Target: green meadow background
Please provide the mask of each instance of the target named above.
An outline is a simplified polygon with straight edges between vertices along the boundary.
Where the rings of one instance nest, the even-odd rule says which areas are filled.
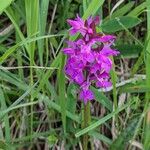
[[[83,135],[89,135],[89,140],[88,150],[150,150],[150,0],[0,0],[0,150],[82,150],[83,143],[82,139]],[[74,18],[78,13],[82,18],[86,19],[90,16],[100,16],[101,22],[97,30],[104,33],[116,35],[117,39],[115,43],[115,48],[119,50],[121,54],[117,57],[112,59],[114,63],[111,73],[111,79],[114,87],[104,91],[91,87],[95,94],[95,100],[91,102],[91,120],[89,126],[85,128],[82,127],[83,121],[83,103],[77,97],[78,88],[75,84],[69,83],[64,73],[63,69],[66,59],[61,50],[65,45],[66,39],[76,40],[77,36],[69,37],[68,31],[69,27],[66,21],[69,18]]]

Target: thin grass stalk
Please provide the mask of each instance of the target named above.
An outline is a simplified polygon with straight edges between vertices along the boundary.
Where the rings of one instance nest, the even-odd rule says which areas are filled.
[[[112,83],[113,87],[113,102],[114,110],[116,111],[118,106],[117,97],[117,91],[116,84],[117,80],[116,76],[117,78],[115,70],[114,58],[112,56],[111,59],[113,63],[113,67],[110,74],[111,76]],[[111,0],[109,0],[108,3],[109,18],[111,18],[111,13],[110,15],[111,11]],[[118,129],[118,115],[117,113],[114,117],[115,123]]]
[[[83,128],[87,128],[85,127],[89,126],[91,120],[90,107],[90,102],[87,102],[87,104],[84,104],[83,120]],[[88,144],[89,138],[88,133],[87,133],[83,135],[83,150],[88,150]]]
[[[18,11],[14,11],[14,10],[10,8],[9,7],[8,12],[10,12],[10,14],[13,18],[17,25],[21,24],[19,23],[20,19],[20,17],[18,13]],[[22,59],[21,52],[19,51],[17,51],[17,60],[18,66],[22,66]],[[15,33],[16,43],[19,43],[21,39],[21,37],[19,35],[17,30],[15,30]],[[18,73],[21,79],[24,79],[23,70],[24,69],[20,68],[18,69]]]
[[[58,72],[58,84],[59,88],[58,86],[59,90],[59,100],[61,108],[61,116],[63,125],[63,129],[65,135],[66,133],[66,101],[65,92],[66,94],[65,88],[66,90],[65,79],[64,71],[63,67],[64,69],[65,59],[66,59],[65,55],[61,55],[60,66],[60,70]]]
[[[111,58],[113,63],[113,67],[111,71],[111,77],[113,88],[113,102],[114,110],[116,111],[118,106],[117,95],[117,87],[116,89],[117,76],[115,70],[114,58],[112,56]],[[116,126],[118,129],[118,115],[117,113],[114,117]]]
[[[31,0],[25,0],[26,17],[27,29],[27,35],[30,36],[34,35],[37,31],[38,27],[38,22],[39,6],[39,0],[35,0],[29,1]],[[34,64],[34,58],[35,46],[35,42],[33,42],[29,44],[29,52],[30,62],[30,66],[33,66]],[[30,133],[32,136],[33,130],[33,106],[31,106],[30,109],[31,114],[30,121]],[[30,85],[33,86],[33,68],[30,68]],[[33,102],[34,98],[32,92],[31,95],[30,101]]]
[[[40,1],[39,12],[39,36],[41,36],[45,35],[46,25],[48,12],[49,0],[42,0]],[[38,47],[39,55],[40,64],[42,67],[44,63],[43,62],[44,48],[44,39],[42,39],[37,42],[38,43]]]
[[[5,129],[5,139],[8,145],[11,141],[11,133],[10,129],[9,118],[8,114],[5,114],[4,118],[4,122],[5,126],[4,125]],[[1,106],[0,110],[2,111],[7,109],[6,101],[3,90],[2,90],[0,86],[0,102]]]

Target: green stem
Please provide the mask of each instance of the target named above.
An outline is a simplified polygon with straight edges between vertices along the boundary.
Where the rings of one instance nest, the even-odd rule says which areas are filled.
[[[90,102],[87,102],[87,104],[84,104],[84,108],[83,121],[83,128],[85,128],[89,125],[91,120],[90,109]],[[83,150],[88,150],[88,145],[89,137],[87,133],[83,135]]]
[[[117,76],[115,70],[115,66],[113,57],[111,57],[113,63],[113,67],[111,71],[111,76],[113,87],[113,98],[114,110],[116,111],[118,107],[117,96],[117,87],[116,89]],[[115,118],[115,123],[118,130],[118,116],[116,113]]]
[[[33,105],[31,105],[30,110],[31,115],[30,120],[30,133],[32,136],[33,132]],[[31,67],[30,70],[30,85],[32,88],[33,84],[33,68]],[[32,90],[31,93],[30,102],[33,102],[33,98],[34,100],[32,92]],[[34,59],[30,59],[30,66],[32,66],[33,66],[33,61],[32,60]]]

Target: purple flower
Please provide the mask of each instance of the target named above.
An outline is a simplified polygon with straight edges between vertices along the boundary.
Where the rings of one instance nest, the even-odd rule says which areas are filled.
[[[83,20],[77,15],[77,18],[74,20],[72,20],[68,19],[67,21],[72,27],[70,31],[70,34],[73,35],[77,33],[78,32],[82,33],[80,34],[85,34],[86,32],[85,25],[84,27],[85,21]]]
[[[97,33],[96,31],[96,27],[100,22],[100,21],[99,17],[90,17],[86,20],[84,20],[78,16],[77,17],[77,18],[73,20],[69,19],[66,21],[72,26],[70,30],[70,35],[73,35],[77,33],[81,33],[81,35],[79,39],[75,41],[67,41],[67,43],[68,47],[64,48],[63,51],[68,57],[66,63],[65,68],[65,72],[69,79],[73,82],[80,86],[79,98],[84,101],[85,105],[88,101],[90,101],[94,99],[94,95],[92,91],[90,89],[91,84],[94,85],[99,88],[106,88],[110,86],[111,86],[110,77],[109,73],[112,68],[112,62],[110,58],[108,57],[113,56],[117,56],[120,52],[111,48],[116,38],[115,36],[111,35],[105,35],[102,33]]]
[[[85,104],[90,100],[93,100],[94,99],[94,95],[92,91],[88,89],[87,90],[83,90],[83,88],[80,92],[80,99],[83,99]]]

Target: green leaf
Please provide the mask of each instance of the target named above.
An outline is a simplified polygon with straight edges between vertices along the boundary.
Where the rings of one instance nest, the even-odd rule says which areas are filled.
[[[13,0],[1,0],[0,3],[0,14],[10,5]]]
[[[144,10],[145,8],[146,10],[146,2],[144,2],[142,3],[136,7],[129,13],[128,12],[128,16],[132,16],[135,17],[136,15],[136,17],[140,15]]]
[[[75,134],[76,137],[79,137],[94,129],[107,121],[120,112],[129,106],[134,103],[133,101],[131,102],[126,104],[120,108],[117,108],[116,111],[114,111],[106,116],[93,123],[89,126],[80,131]]]
[[[129,122],[128,127],[123,131],[121,133],[118,137],[112,144],[110,147],[110,150],[125,150],[126,144],[131,140],[134,135],[135,131],[136,131],[139,119],[139,117],[135,118]]]
[[[60,113],[61,113],[61,106],[58,104],[57,104],[51,100],[46,96],[40,94],[39,97],[39,99],[43,101],[46,105],[48,108],[52,108]],[[66,116],[71,119],[77,122],[78,123],[80,123],[80,119],[78,115],[74,114],[70,113],[72,112],[66,111]]]
[[[77,87],[73,84],[69,84],[67,90],[67,110],[68,110],[72,113],[74,114],[76,109],[77,94]]]
[[[5,138],[7,143],[9,143],[11,140],[10,136],[11,136],[10,132],[11,134],[10,129],[9,118],[8,114],[4,116],[5,130]],[[0,86],[0,98],[1,110],[0,108],[1,112],[2,110],[6,110],[7,108],[6,101],[3,90],[2,90]]]
[[[26,21],[27,31],[27,35],[28,37],[31,36],[35,35],[38,31],[39,14],[39,0],[25,0],[26,16]],[[30,58],[30,63],[32,66],[34,61],[33,58],[34,60],[35,47],[35,45],[36,47],[35,42],[33,42],[29,44],[28,47],[28,51]]]
[[[128,3],[119,9],[118,9],[112,14],[111,18],[120,17],[118,16],[123,16],[125,14],[134,6],[135,2],[130,2]],[[110,17],[105,18],[107,19]]]
[[[114,47],[119,50],[121,54],[119,57],[123,57],[122,56],[126,58],[135,58],[139,56],[143,49],[140,45],[130,44],[119,44]]]
[[[150,126],[148,124],[145,128],[144,135],[144,150],[146,150],[150,149]]]
[[[124,17],[120,17],[113,19],[111,19],[105,22],[101,25],[103,31],[107,33],[113,33],[117,31],[124,30],[126,28],[131,28],[139,24],[141,21],[140,19],[135,17],[123,16]]]
[[[111,140],[107,137],[106,136],[95,131],[91,131],[90,133],[89,131],[89,135],[96,139],[100,140],[101,141],[102,141],[107,144],[111,144],[112,142],[112,140]]]
[[[4,141],[0,140],[0,150],[7,150],[8,146]]]
[[[64,54],[61,58],[60,64],[60,68],[61,68],[59,71],[58,79],[59,91],[59,101],[61,108],[61,115],[63,124],[64,132],[65,134],[66,132],[66,99],[65,95],[66,91],[65,92],[66,86],[65,81],[65,77],[63,69],[65,62],[65,57]]]
[[[50,135],[47,137],[47,138],[49,146],[52,148],[58,140],[58,139],[55,133]]]
[[[46,24],[47,20],[48,8],[49,4],[49,0],[42,0],[40,1],[39,14],[39,35],[41,36],[45,35]],[[38,43],[38,47],[39,55],[40,63],[43,67],[43,61],[44,47],[44,40],[42,39],[43,40],[39,40]]]
[[[139,81],[135,83],[130,83],[125,85],[119,89],[119,93],[125,93],[123,92],[127,93],[125,92],[130,93],[140,93],[149,92],[150,91],[150,87],[147,86],[145,81]]]
[[[0,63],[3,63],[7,57],[9,57],[14,51],[15,53],[15,50],[19,47],[26,45],[28,43],[29,43],[39,40],[46,38],[50,38],[58,35],[44,35],[46,36],[41,36],[33,38],[27,38],[23,40],[15,45],[9,48],[0,58]],[[61,34],[59,35],[57,36],[64,36]]]
[[[67,102],[66,107],[67,105],[67,110],[71,112],[70,113],[74,114],[75,115],[76,108],[77,98],[77,86],[74,85],[76,84],[69,84],[67,90],[67,99],[66,104]],[[72,132],[74,129],[73,120],[72,120],[68,118],[67,117],[66,123],[68,128],[67,129],[67,133],[70,132]]]
[[[89,5],[89,6],[85,12],[83,16],[84,19],[88,18],[90,15],[94,15],[101,6],[103,5],[104,1],[105,0],[92,0],[90,4]]]
[[[32,136],[31,134],[26,136],[21,137],[13,139],[13,142],[16,143],[28,141],[31,139],[36,139],[40,137],[46,137],[50,135],[51,133],[52,131],[53,133],[53,128],[51,128],[51,131],[46,131],[38,133],[40,132],[33,132]]]
[[[98,101],[100,103],[109,110],[112,111],[113,106],[112,103],[104,94],[93,87],[91,88],[94,93],[96,101]]]

